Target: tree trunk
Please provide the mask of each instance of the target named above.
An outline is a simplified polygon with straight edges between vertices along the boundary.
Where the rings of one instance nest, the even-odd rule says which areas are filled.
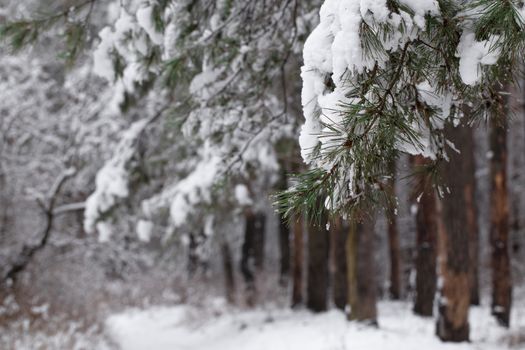
[[[490,177],[491,181],[490,204],[491,202],[490,229],[491,261],[492,277],[492,297],[491,312],[502,326],[509,327],[510,322],[511,300],[512,289],[509,250],[508,244],[509,238],[509,211],[507,187],[507,151],[506,144],[507,124],[506,120],[507,116],[506,101],[501,95],[497,94],[495,98],[497,105],[497,110],[498,118],[493,116],[490,121],[490,145],[492,156],[490,160]]]
[[[416,248],[417,246],[415,269],[416,267],[416,291],[414,307],[414,313],[423,316],[432,316],[437,281],[436,270],[437,230],[438,220],[436,205],[436,196],[431,180],[428,175],[423,172],[423,169],[417,169],[428,165],[430,161],[422,156],[417,155],[412,158],[413,165],[419,173],[418,185],[413,194],[416,200],[417,209],[416,216]]]
[[[390,262],[390,282],[389,291],[390,297],[394,300],[399,300],[401,296],[401,291],[400,268],[401,264],[400,249],[399,234],[397,226],[396,201],[396,188],[395,184],[396,180],[394,175],[389,180],[387,187],[389,189],[391,200],[386,209],[387,222],[388,228],[388,238]],[[395,160],[392,165],[393,175],[395,172]]]
[[[279,218],[280,221],[279,226],[279,237],[280,259],[280,276],[279,281],[281,286],[286,286],[289,278],[290,270],[290,228],[283,215],[280,215]]]
[[[254,241],[254,266],[258,272],[263,270],[264,264],[264,260],[265,254],[264,256],[265,238],[265,227],[266,217],[264,213],[255,213],[255,219],[253,223]]]
[[[462,168],[463,156],[449,147],[448,152],[449,162],[443,162],[441,171],[443,180],[450,192],[445,194],[445,198],[438,202],[438,210],[442,219],[438,221],[438,230],[441,230],[440,237],[442,237],[443,254],[440,258],[440,270],[443,283],[441,287],[441,297],[439,301],[439,312],[436,330],[438,337],[444,341],[460,342],[469,340],[469,331],[468,314],[470,302],[469,253],[469,233],[467,229],[467,217],[465,197],[462,191],[465,185],[464,176],[457,175],[465,170]],[[458,147],[464,132],[463,127],[454,127],[448,123],[446,127],[446,136]]]
[[[349,307],[347,311],[347,316],[348,320],[352,320],[357,319],[359,305],[358,284],[357,251],[358,249],[358,225],[354,217],[350,222],[345,248],[346,253],[347,273],[347,303]]]
[[[246,215],[246,222],[244,240],[241,250],[241,272],[245,282],[246,288],[246,302],[249,306],[253,306],[255,304],[256,296],[255,276],[258,271],[262,270],[264,259],[264,241],[265,215],[261,213],[255,213],[251,210],[247,210]]]
[[[348,235],[347,242],[348,286],[348,295],[350,308],[349,319],[368,323],[373,325],[377,325],[377,288],[375,274],[374,239],[374,218],[369,216],[369,214],[365,214],[361,220],[353,223]]]
[[[473,129],[470,127],[464,127],[461,147],[463,170],[458,176],[462,174],[465,178],[464,190],[465,202],[466,203],[467,227],[469,238],[469,266],[470,270],[469,274],[470,280],[470,301],[471,305],[480,305],[479,286],[479,237],[478,218],[476,200],[476,179],[475,175],[476,169],[474,154],[475,143],[474,145]]]
[[[225,240],[221,244],[221,252],[222,256],[223,266],[225,281],[225,292],[227,301],[231,304],[233,304],[235,300],[235,283],[233,267],[233,260],[231,252],[229,245]]]
[[[286,286],[289,278],[290,272],[291,255],[290,252],[290,238],[291,230],[286,219],[283,214],[279,214],[279,239],[280,261],[280,275],[279,282],[282,287]],[[281,167],[281,176],[278,187],[278,191],[286,191],[288,187],[287,174],[286,168],[283,163]]]
[[[327,311],[327,306],[328,278],[329,275],[328,266],[329,238],[329,234],[326,229],[326,218],[318,225],[310,225],[308,232],[308,263],[307,286],[307,308],[315,312]]]
[[[330,233],[331,237],[330,241],[331,259],[332,296],[334,304],[338,308],[344,311],[347,301],[347,278],[345,248],[345,243],[348,231],[346,226],[341,218],[337,218],[330,226]]]
[[[206,259],[202,254],[202,249],[207,239],[205,234],[202,230],[199,234],[191,233],[189,235],[189,245],[187,270],[190,277],[194,277],[197,272],[201,271],[202,273],[206,272],[208,263]]]
[[[295,307],[303,303],[303,265],[304,257],[303,220],[301,216],[295,218],[293,228],[293,276],[292,299],[292,307]]]

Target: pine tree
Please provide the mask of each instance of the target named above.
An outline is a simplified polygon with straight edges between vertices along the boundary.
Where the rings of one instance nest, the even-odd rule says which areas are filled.
[[[496,113],[484,99],[490,92],[490,86],[497,82],[512,83],[520,72],[519,64],[523,59],[525,43],[525,25],[521,12],[522,2],[483,0],[472,2],[442,0],[413,7],[405,2],[389,1],[384,6],[370,7],[365,3],[351,1],[342,11],[337,2],[326,1],[320,12],[320,23],[307,40],[304,47],[303,86],[303,106],[305,121],[300,138],[303,158],[311,165],[311,170],[297,176],[297,183],[278,198],[279,205],[289,215],[300,208],[317,222],[324,211],[348,217],[352,211],[369,204],[384,205],[384,181],[393,175],[388,165],[402,153],[420,154],[430,158],[437,166],[427,167],[433,171],[441,167],[443,183],[436,186],[440,191],[443,220],[440,224],[446,247],[443,268],[443,297],[437,329],[439,337],[448,341],[463,341],[468,339],[468,309],[472,271],[468,270],[469,262],[460,252],[469,251],[467,231],[463,230],[468,221],[463,183],[454,176],[450,163],[460,164],[463,160],[450,145],[461,140],[453,129],[459,122],[468,123],[472,120],[484,118],[496,119],[506,117]],[[349,277],[354,278],[354,244],[349,243]],[[463,110],[467,105],[472,110],[466,116]]]

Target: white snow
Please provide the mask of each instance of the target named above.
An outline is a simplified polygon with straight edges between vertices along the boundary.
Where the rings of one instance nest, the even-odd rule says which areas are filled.
[[[499,55],[499,50],[494,49],[494,43],[498,38],[493,36],[490,40],[476,41],[474,33],[466,31],[462,34],[457,50],[457,56],[460,58],[459,69],[462,81],[468,85],[476,85],[481,78],[481,65],[492,65],[497,62]]]
[[[137,139],[148,123],[148,119],[142,119],[132,124],[128,129],[123,132],[121,140],[117,146],[113,155],[99,171],[96,176],[96,190],[87,198],[84,214],[84,228],[86,232],[93,232],[96,228],[101,235],[99,239],[103,241],[109,239],[110,234],[108,228],[96,224],[103,214],[107,213],[111,208],[117,204],[120,199],[128,197],[129,193],[128,185],[129,177],[128,168],[131,161],[135,154],[135,147]]]
[[[151,238],[151,236],[153,229],[153,222],[146,220],[140,220],[137,224],[136,231],[138,237],[140,241],[145,242],[149,242]]]
[[[120,15],[115,24],[115,28],[113,29],[109,26],[104,28],[98,33],[101,40],[94,52],[93,61],[93,69],[94,73],[106,79],[111,82],[115,79],[115,73],[113,63],[113,58],[111,54],[112,50],[119,46],[119,41],[129,33],[133,31],[135,24],[134,26],[133,18],[122,8],[120,8]]]
[[[164,40],[164,35],[158,31],[155,27],[153,19],[153,12],[154,8],[151,4],[144,7],[139,8],[136,13],[137,22],[145,31],[148,35],[151,40],[154,44],[159,45],[163,44]]]
[[[235,188],[235,197],[240,206],[244,206],[253,204],[253,202],[250,196],[248,188],[243,184],[237,184]]]
[[[306,311],[279,310],[271,308],[250,311],[232,310],[220,304],[198,308],[185,305],[153,308],[144,311],[132,310],[109,317],[106,322],[106,330],[112,339],[123,350],[142,350],[146,349],[165,350],[281,350],[289,349],[318,350],[347,349],[356,350],[437,350],[441,349],[456,350],[505,350],[509,334],[514,334],[525,325],[524,308],[515,308],[513,316],[513,326],[509,332],[497,326],[487,307],[473,307],[470,314],[471,330],[471,343],[442,343],[434,334],[435,321],[431,318],[421,318],[413,315],[410,304],[397,302],[379,302],[379,328],[373,328],[353,322],[348,322],[342,312],[334,310],[316,315]]]
[[[176,184],[173,190],[174,196],[171,202],[170,209],[170,215],[174,226],[177,227],[185,223],[187,218],[193,210],[195,206],[201,203],[210,203],[212,187],[217,178],[219,167],[221,160],[218,156],[214,155],[207,151],[203,152],[207,155],[197,166],[193,172]],[[205,145],[204,150],[209,149],[210,146]]]

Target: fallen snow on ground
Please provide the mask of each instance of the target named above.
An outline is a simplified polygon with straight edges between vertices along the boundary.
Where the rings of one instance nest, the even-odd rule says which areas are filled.
[[[399,302],[380,302],[379,307],[379,328],[372,328],[352,322],[347,322],[342,312],[335,310],[319,314],[313,314],[307,311],[294,311],[269,307],[250,311],[228,309],[223,304],[215,302],[209,305],[199,307],[184,305],[169,307],[159,307],[146,310],[132,310],[107,318],[106,329],[112,340],[123,350],[282,350],[286,349],[317,350],[434,350],[438,349],[451,350],[499,350],[508,348],[525,349],[525,343],[509,345],[516,342],[518,334],[525,335],[525,308],[514,307],[513,324],[511,330],[505,330],[497,326],[490,316],[488,307],[473,307],[470,313],[472,343],[444,344],[434,336],[434,319],[417,317],[412,314],[410,304]]]

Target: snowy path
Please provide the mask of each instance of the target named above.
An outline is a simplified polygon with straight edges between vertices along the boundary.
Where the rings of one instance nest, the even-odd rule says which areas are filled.
[[[470,314],[472,343],[452,344],[442,344],[434,335],[434,320],[424,319],[412,315],[409,303],[382,302],[379,306],[379,329],[374,329],[353,323],[348,323],[341,312],[336,311],[315,315],[305,311],[261,309],[253,311],[226,311],[219,305],[207,307],[204,311],[198,308],[183,305],[174,307],[156,308],[143,311],[134,310],[111,316],[105,324],[109,336],[124,350],[283,350],[287,349],[316,350],[433,350],[437,349],[464,350],[499,350],[507,348],[512,334],[521,333],[525,337],[525,308],[516,308],[513,317],[514,325],[508,332],[498,327],[490,316],[487,308],[472,308]],[[525,350],[525,342],[512,348]]]

